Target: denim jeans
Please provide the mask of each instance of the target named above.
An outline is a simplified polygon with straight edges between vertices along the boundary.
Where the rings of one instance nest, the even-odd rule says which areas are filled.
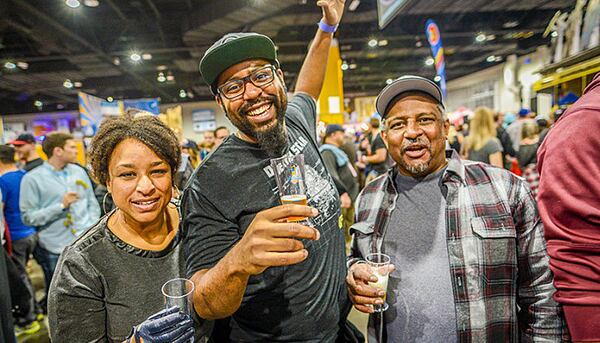
[[[30,280],[27,274],[26,267],[30,256],[33,252],[37,244],[37,235],[31,235],[27,237],[13,242],[13,253],[12,260],[14,262],[18,276],[22,282],[23,288],[18,298],[13,304],[14,307],[18,306],[14,313],[16,321],[20,324],[26,324],[31,322],[36,319],[35,310],[35,293]]]
[[[50,284],[53,275],[56,268],[57,262],[60,255],[52,253],[49,251],[41,247],[38,242],[33,253],[34,257],[40,266],[41,266],[44,273],[45,286],[46,297],[45,295],[44,302],[45,302],[47,297]],[[45,307],[45,303],[43,306]]]

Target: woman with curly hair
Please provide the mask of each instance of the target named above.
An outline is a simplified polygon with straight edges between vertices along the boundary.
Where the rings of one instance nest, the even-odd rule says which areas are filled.
[[[178,140],[172,131],[156,117],[127,115],[104,120],[91,144],[90,155],[92,171],[97,181],[108,189],[116,207],[66,249],[61,256],[50,290],[49,303],[49,324],[52,342],[141,342],[183,342],[187,342],[193,335],[193,324],[191,318],[178,312],[176,308],[165,310],[161,287],[167,280],[184,276],[184,262],[180,245],[181,236],[178,229],[180,219],[178,209],[172,201],[173,189],[173,176],[180,162],[181,151]]]

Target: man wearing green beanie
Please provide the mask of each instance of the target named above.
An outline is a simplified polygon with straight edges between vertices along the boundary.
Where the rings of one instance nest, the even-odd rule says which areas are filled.
[[[338,342],[350,308],[344,281],[346,273],[344,233],[341,229],[339,198],[335,187],[319,155],[316,133],[316,101],[323,85],[328,56],[333,35],[343,14],[345,0],[321,0],[317,2],[323,15],[298,77],[293,97],[288,98],[274,43],[268,37],[255,33],[233,33],[225,35],[209,48],[200,62],[200,73],[229,119],[238,131],[227,138],[199,167],[191,178],[182,198],[182,220],[187,273],[195,285],[193,303],[198,316],[211,320],[218,320],[213,337],[214,341],[250,342]],[[304,154],[308,205],[281,205],[277,185],[270,164],[270,159],[285,156],[292,156]],[[311,222],[287,222],[287,217],[309,217]]]

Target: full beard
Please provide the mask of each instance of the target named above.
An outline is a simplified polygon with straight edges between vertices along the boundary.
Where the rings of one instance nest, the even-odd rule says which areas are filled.
[[[261,126],[271,126],[263,128],[254,126],[247,120],[241,120],[238,127],[243,133],[257,140],[258,145],[271,157],[278,157],[283,155],[287,146],[287,135],[284,123],[285,114],[287,106],[287,102],[285,94],[281,94],[278,96],[270,95],[264,96],[251,102],[246,103],[239,111],[243,119],[247,115],[247,111],[255,104],[265,101],[270,101],[275,108],[276,114],[274,119],[275,123],[269,122]]]

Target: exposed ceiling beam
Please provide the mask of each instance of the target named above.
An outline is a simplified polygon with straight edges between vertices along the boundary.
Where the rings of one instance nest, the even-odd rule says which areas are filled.
[[[113,1],[114,0],[105,0],[106,2],[117,14],[122,20],[126,20],[127,18],[124,14],[119,8]]]
[[[156,24],[158,31],[160,37],[164,47],[167,47],[167,43],[164,32],[161,26],[161,15],[157,8],[152,0],[146,0],[146,2],[152,11],[156,20]]]

